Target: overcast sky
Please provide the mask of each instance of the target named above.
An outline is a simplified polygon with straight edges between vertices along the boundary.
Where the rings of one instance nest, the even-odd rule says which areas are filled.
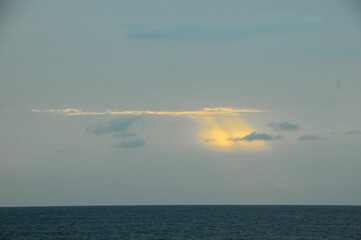
[[[0,206],[60,205],[177,204],[361,204],[361,5],[357,1],[315,0],[292,1],[286,0],[221,0],[193,0],[115,1],[65,0],[61,1],[34,0],[30,1],[3,1],[0,7],[0,165]]]

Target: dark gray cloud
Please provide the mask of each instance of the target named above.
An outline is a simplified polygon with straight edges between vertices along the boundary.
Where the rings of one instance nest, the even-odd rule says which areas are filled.
[[[264,141],[277,140],[282,139],[282,136],[280,135],[276,135],[276,136],[265,133],[261,133],[253,132],[252,133],[244,137],[240,138],[229,138],[228,141],[238,142],[239,141],[245,141],[250,142],[258,140],[260,141]]]
[[[296,140],[301,141],[319,140],[323,140],[326,139],[322,137],[317,135],[305,135],[298,137],[298,139]]]
[[[136,138],[134,139],[127,139],[122,141],[114,147],[125,148],[138,148],[143,146],[144,144],[145,146],[145,140],[143,139]]]
[[[91,126],[87,127],[86,131],[95,133],[98,136],[106,134],[113,134],[117,136],[121,136],[126,137],[134,136],[134,134],[128,132],[130,127],[138,118],[133,116],[131,117],[123,117],[106,123],[95,125],[97,126]]]
[[[272,122],[267,125],[275,130],[280,131],[294,131],[299,130],[300,126],[301,125],[293,123],[286,121],[284,122],[278,123]]]

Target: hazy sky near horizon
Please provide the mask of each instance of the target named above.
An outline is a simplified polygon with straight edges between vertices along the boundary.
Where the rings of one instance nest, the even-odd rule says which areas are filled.
[[[3,1],[0,5],[0,177],[0,206],[131,204],[361,204],[361,78],[361,4],[351,0],[305,0],[301,1],[271,0],[256,1],[252,0],[196,0],[112,1],[71,0],[56,1],[34,0],[30,1]]]

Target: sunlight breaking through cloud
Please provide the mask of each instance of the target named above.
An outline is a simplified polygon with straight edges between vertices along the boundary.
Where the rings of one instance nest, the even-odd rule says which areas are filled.
[[[256,131],[256,129],[244,120],[241,115],[245,113],[260,113],[264,111],[256,109],[241,109],[221,107],[217,107],[215,108],[204,108],[200,110],[190,111],[171,111],[131,110],[120,111],[116,110],[96,111],[85,111],[80,109],[70,108],[41,110],[33,109],[32,112],[39,113],[45,113],[69,116],[101,116],[105,115],[132,116],[152,115],[159,116],[164,116],[187,117],[199,121],[201,127],[200,134],[200,142],[210,147],[217,149],[232,149],[236,148],[249,149],[258,149],[263,148],[266,144],[264,139],[254,139],[254,141],[233,141],[229,139],[239,139],[244,138]],[[108,127],[105,129],[99,127],[95,130],[99,130],[109,131]]]
[[[240,139],[245,138],[251,134],[255,131],[254,127],[240,117],[225,116],[221,118],[207,119],[203,119],[203,128],[201,132],[200,136],[204,143],[213,148],[224,149],[234,149],[238,148],[247,149],[260,149],[265,147],[266,143],[260,139],[255,139],[255,141],[232,141],[232,139]]]

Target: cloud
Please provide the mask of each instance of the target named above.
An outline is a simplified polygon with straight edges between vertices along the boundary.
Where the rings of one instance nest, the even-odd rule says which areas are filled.
[[[346,135],[361,135],[361,131],[355,130],[350,130],[352,131],[347,131],[342,134]]]
[[[86,128],[87,133],[89,131],[94,133],[98,136],[106,134],[113,134],[117,136],[127,137],[134,136],[134,134],[133,133],[129,133],[128,131],[130,127],[138,118],[134,116],[129,116],[131,117],[125,117],[102,124],[99,124],[95,126],[90,126]]]
[[[332,136],[339,136],[344,135],[348,136],[353,135],[361,135],[361,131],[357,130],[348,130],[350,131],[340,132],[333,132],[329,134]]]
[[[59,109],[53,109],[43,110],[33,109],[32,112],[39,113],[47,113],[63,115],[70,116],[81,116],[104,115],[118,115],[129,116],[152,115],[156,115],[161,116],[159,115],[172,116],[181,116],[194,117],[201,116],[224,115],[231,115],[245,113],[259,113],[263,110],[253,109],[240,109],[221,107],[217,107],[215,108],[204,108],[200,110],[192,111],[165,111],[135,110],[120,111],[116,110],[108,110],[99,112],[95,111],[84,111],[80,109],[71,108]]]
[[[104,112],[84,112],[84,111],[80,109],[70,108],[65,108],[63,109],[50,109],[46,110],[32,109],[32,112],[39,113],[49,113],[65,115],[71,116],[86,115],[106,115],[106,113]]]
[[[96,136],[111,134],[120,139],[120,143],[112,147],[127,148],[138,148],[146,144],[144,139],[138,138],[136,134],[129,132],[131,126],[138,120],[139,116],[125,116],[127,117],[122,117],[116,120],[115,120],[94,126],[90,126],[86,128],[86,132],[93,132]]]
[[[239,28],[231,27],[211,27],[190,25],[186,26],[181,26],[160,26],[136,27],[130,28],[125,36],[128,39],[156,40],[178,41],[195,42],[214,41],[212,42],[225,41],[229,41],[242,40],[248,35],[252,34],[256,29]]]
[[[333,137],[350,136],[354,135],[355,136],[359,136],[361,135],[361,131],[357,130],[349,130],[351,131],[339,132],[333,132],[328,135],[329,136]],[[323,137],[318,135],[305,135],[298,137],[297,141],[298,140],[301,141],[318,140],[323,140],[327,139],[327,137]]]
[[[299,141],[305,141],[320,140],[324,140],[324,138],[317,135],[305,135],[298,137],[297,141],[298,140]]]
[[[217,107],[215,108],[204,108],[199,110],[177,111],[163,111],[141,110],[134,110],[120,111],[116,110],[96,111],[85,111],[81,109],[71,108],[42,110],[34,109],[31,112],[38,113],[43,113],[70,116],[103,116],[108,115],[113,116],[122,116],[121,118],[108,122],[87,127],[85,131],[91,132],[98,136],[105,135],[112,135],[120,139],[120,143],[115,146],[123,148],[134,148],[143,146],[146,142],[139,138],[138,139],[136,134],[129,131],[134,122],[141,116],[147,115],[158,116],[167,116],[184,117],[200,119],[204,121],[209,121],[213,119],[220,118],[229,119],[225,121],[235,127],[236,122],[231,119],[244,113],[260,113],[264,111],[256,109],[240,109],[225,107]],[[217,140],[209,138],[206,142],[214,142]],[[223,141],[227,142],[228,135]],[[197,124],[195,127],[199,128]]]
[[[314,27],[316,22],[318,23],[322,22],[322,19],[315,17],[311,17],[300,21],[277,23],[269,23],[247,27],[233,26],[210,26],[188,25],[158,26],[137,26],[129,28],[124,38],[130,39],[153,40],[179,41],[188,42],[228,42],[241,41],[247,38],[251,37],[264,36],[289,33],[289,32],[302,31]]]
[[[145,146],[145,140],[143,139],[136,138],[134,139],[127,139],[122,141],[118,144],[113,147],[126,148],[138,148],[143,146],[144,144]]]
[[[318,16],[310,16],[312,17],[308,17],[302,20],[305,22],[312,23],[319,23],[324,21],[324,19],[323,19]]]
[[[291,122],[286,121],[285,122],[277,123],[273,122],[269,124],[267,125],[275,130],[280,131],[294,131],[299,130],[300,126],[299,124],[289,123]]]
[[[278,140],[283,138],[281,137],[283,136],[279,135],[274,136],[266,133],[262,133],[252,132],[252,133],[241,138],[228,138],[228,141],[238,142],[241,141],[245,141],[249,142],[256,141],[263,141]]]
[[[59,150],[55,153],[63,155],[74,154],[78,153],[80,150],[78,149],[71,149],[65,150],[67,149],[63,149]]]
[[[209,143],[215,142],[217,140],[213,138],[206,138],[204,141],[204,142]]]

